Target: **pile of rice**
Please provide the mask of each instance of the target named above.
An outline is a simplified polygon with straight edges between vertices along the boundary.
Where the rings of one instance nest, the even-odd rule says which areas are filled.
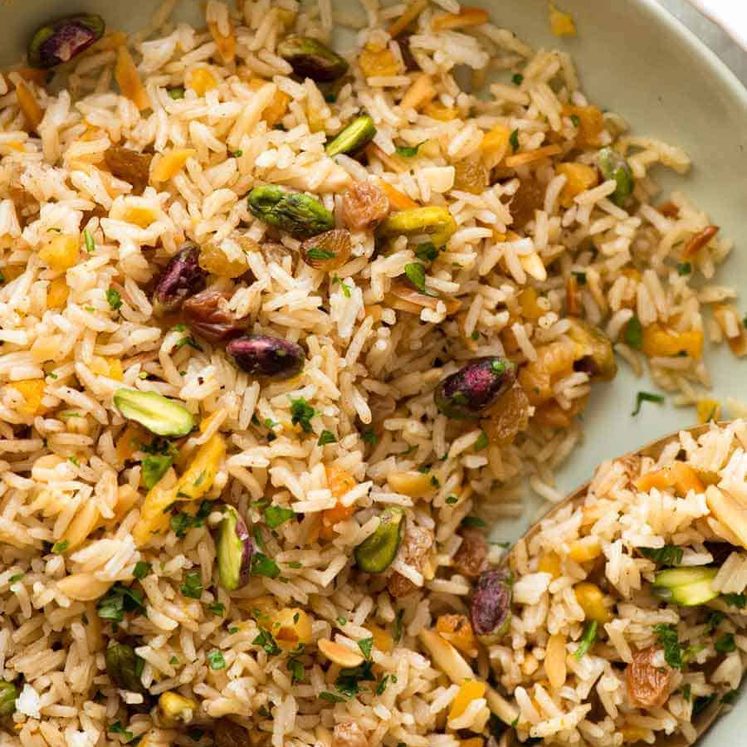
[[[250,744],[442,747],[484,743],[490,709],[484,696],[455,708],[459,683],[450,684],[417,639],[443,615],[464,615],[471,588],[470,567],[457,560],[467,526],[522,511],[517,479],[528,474],[536,491],[555,501],[552,472],[577,443],[591,379],[567,357],[571,313],[606,331],[619,356],[639,371],[647,359],[654,379],[685,403],[698,402],[709,379],[701,355],[704,337],[726,339],[740,352],[745,337],[728,288],[709,283],[731,244],[717,235],[699,242],[710,220],[677,192],[659,209],[651,167],[689,168],[684,152],[652,139],[625,134],[625,122],[588,104],[567,53],[532,49],[509,31],[484,22],[432,31],[433,20],[460,10],[455,0],[423,1],[406,44],[418,69],[407,71],[402,49],[385,31],[407,8],[366,0],[354,48],[337,49],[351,61],[350,76],[328,101],[313,80],[296,80],[275,46],[290,30],[330,41],[333,24],[355,24],[344,4],[299,7],[295,0],[248,0],[231,5],[209,0],[206,30],[171,21],[169,2],[147,30],[130,38],[114,31],[57,72],[52,82],[25,68],[0,75],[0,674],[19,694],[4,721],[3,743],[84,747],[143,738],[140,745],[211,745],[213,725],[223,718],[246,727]],[[254,185],[270,183],[315,194],[338,215],[344,191],[362,179],[385,182],[414,204],[447,206],[458,226],[445,249],[426,269],[426,288],[438,297],[459,300],[456,314],[438,301],[416,314],[393,305],[389,287],[417,257],[403,236],[378,252],[372,231],[353,233],[353,256],[333,277],[301,262],[297,241],[251,216],[244,196]],[[209,284],[230,294],[229,307],[251,330],[301,342],[307,354],[303,374],[284,382],[260,382],[235,367],[223,352],[153,314],[153,280],[187,238],[247,267],[239,277],[211,275]],[[117,412],[111,397],[122,386],[156,392],[186,403],[201,428],[179,443],[179,458],[164,479],[171,485],[203,445],[224,446],[203,512],[186,505],[181,530],[136,540],[144,495],[140,465],[148,439]],[[433,387],[472,357],[506,354],[519,365],[530,405],[528,426],[509,443],[489,442],[480,421],[452,422],[434,407]],[[254,529],[280,576],[257,575],[230,595],[216,584],[213,529],[221,519],[221,504],[232,504]],[[408,535],[386,578],[360,574],[351,553],[378,526],[378,513],[389,505],[406,509]],[[636,183],[628,211],[611,202],[614,179],[569,193],[563,162],[594,166],[599,148],[610,143],[626,156]],[[108,171],[103,157],[113,145],[163,156],[188,148],[182,169],[140,193]],[[263,637],[258,608],[301,610],[311,621],[312,641],[291,655]],[[337,687],[339,668],[317,650],[320,638],[369,653],[373,675],[352,694]],[[374,119],[378,131],[364,159],[325,155],[324,142],[363,109]],[[498,661],[508,689],[522,684],[522,639],[513,647],[468,649],[475,674],[486,680]],[[118,689],[107,675],[104,652],[113,640],[132,646],[142,661],[141,693]],[[147,100],[138,107],[112,83],[129,47]],[[492,183],[475,193],[456,187],[458,169],[468,160],[494,164]],[[195,701],[186,724],[173,725],[153,704],[168,691]],[[514,225],[515,195],[525,181],[539,186],[540,202],[521,227]],[[362,48],[393,61],[386,74],[364,77],[356,58]],[[398,103],[417,80],[431,87],[430,97],[407,110]],[[98,613],[111,595],[130,604],[119,623]],[[267,506],[290,508],[297,518],[268,531]],[[502,549],[473,536],[483,565],[498,562]],[[314,409],[305,429],[292,412],[294,399]],[[223,62],[215,39],[235,42],[235,53]],[[525,699],[519,729],[538,720]],[[701,304],[715,305],[714,322],[706,328]],[[392,577],[406,581],[405,595],[390,594]],[[595,739],[578,709],[577,727],[590,742]],[[486,98],[472,93],[494,75]],[[240,239],[256,241],[258,249],[243,253]],[[398,146],[419,147],[415,156],[396,152]],[[341,506],[342,521],[323,522]],[[485,151],[487,132],[500,147]]]
[[[720,704],[733,704],[747,658],[746,616],[747,586],[746,526],[727,520],[723,503],[742,507],[747,493],[747,422],[739,419],[724,427],[713,426],[697,438],[685,430],[665,446],[658,458],[631,456],[602,464],[581,500],[555,510],[536,532],[521,540],[512,552],[514,614],[505,640],[490,649],[491,661],[502,685],[514,695],[521,712],[517,724],[518,738],[537,737],[557,745],[585,744],[609,747],[635,742],[653,744],[664,735],[680,734],[687,745],[696,739],[698,715]],[[656,570],[668,566],[719,568],[711,584],[718,596],[703,605],[689,607],[665,603],[651,592]],[[641,662],[658,670],[660,689],[638,701]],[[685,467],[691,485],[673,484],[665,477],[670,466]],[[592,620],[598,625],[593,644],[577,657],[580,639]],[[593,595],[600,602],[588,604]]]

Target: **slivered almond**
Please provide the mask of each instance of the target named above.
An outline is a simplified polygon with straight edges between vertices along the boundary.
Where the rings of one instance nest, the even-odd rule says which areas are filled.
[[[334,663],[345,668],[350,668],[358,666],[363,663],[364,659],[363,655],[355,652],[345,646],[327,639],[320,639],[317,644],[319,649],[324,656]]]
[[[505,165],[510,168],[514,168],[517,166],[528,164],[541,159],[562,153],[562,147],[553,144],[541,147],[534,150],[519,153],[506,157],[504,161]]]
[[[71,599],[78,601],[92,601],[101,597],[112,586],[112,582],[101,581],[89,573],[80,573],[70,575],[58,581],[57,588],[66,596]]]

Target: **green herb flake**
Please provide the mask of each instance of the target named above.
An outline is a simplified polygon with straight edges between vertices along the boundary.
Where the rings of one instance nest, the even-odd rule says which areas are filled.
[[[639,350],[642,348],[643,338],[643,331],[641,323],[638,317],[635,314],[627,323],[624,329],[623,338],[625,343],[632,348]]]
[[[425,278],[426,277],[425,268],[421,263],[409,263],[405,265],[404,270],[406,276],[412,285],[419,291],[424,294],[427,292]]]
[[[483,528],[487,526],[486,522],[480,518],[475,516],[466,516],[461,522],[461,526],[466,528],[470,527],[474,527]]]
[[[100,618],[106,620],[116,623],[123,622],[125,613],[138,611],[144,609],[144,594],[141,592],[118,583],[112,587],[108,593],[97,602],[97,611]]]
[[[489,440],[487,434],[482,430],[474,445],[475,451],[479,451],[485,449],[489,444]]]
[[[521,85],[524,79],[524,76],[520,73],[514,73],[511,79],[513,84],[517,86]]]
[[[712,695],[698,697],[694,700],[692,708],[692,717],[693,719],[699,715],[715,700],[716,696],[715,694],[710,694]]]
[[[375,445],[378,441],[378,437],[372,429],[367,429],[360,433],[361,437],[364,442],[370,445]]]
[[[110,288],[106,290],[106,299],[111,309],[115,311],[120,309],[123,304],[120,293],[116,289]]]
[[[654,562],[658,565],[665,566],[676,566],[681,563],[683,555],[683,548],[673,545],[665,545],[660,548],[641,547],[637,548],[640,554],[644,557]]]
[[[51,549],[51,552],[55,554],[62,554],[68,549],[69,545],[69,540],[64,540],[54,544]]]
[[[424,262],[429,261],[427,262],[433,261],[438,257],[439,249],[431,242],[423,242],[416,247],[414,251],[415,254],[418,259]]]
[[[306,255],[309,259],[319,261],[334,259],[336,256],[335,252],[325,249],[318,247],[311,247],[306,253]]]
[[[579,661],[586,654],[596,641],[598,624],[596,620],[590,620],[592,621],[587,621],[578,647],[574,653],[574,658]]]
[[[109,726],[107,730],[109,734],[115,734],[120,735],[125,743],[129,743],[135,738],[133,733],[125,728],[120,721],[116,721]]]
[[[586,272],[582,271],[572,271],[571,273],[576,279],[578,286],[585,286],[587,282],[587,277]]]
[[[365,657],[366,659],[370,659],[373,646],[373,636],[368,638],[362,639],[357,642],[359,648]]]
[[[317,444],[321,446],[332,444],[337,442],[337,438],[331,431],[327,430],[323,430],[318,439]]]
[[[264,509],[264,518],[265,522],[270,529],[275,529],[295,517],[295,512],[291,509],[280,506],[272,505]]]
[[[360,683],[367,681],[376,681],[372,671],[372,661],[365,661],[359,666],[352,668],[346,668],[342,669],[335,682],[335,689],[347,698],[351,698],[357,695],[360,691]]]
[[[509,142],[511,146],[513,154],[519,150],[519,132],[517,128],[510,133]]]
[[[95,252],[95,243],[94,239],[92,235],[88,229],[84,229],[83,233],[85,246],[88,253],[91,254]]]
[[[580,125],[581,121],[578,115],[574,114],[570,114],[570,119],[573,125],[578,128]]]
[[[167,89],[168,96],[174,100],[179,100],[185,98],[185,88],[181,86],[178,86]]]
[[[301,397],[299,398],[291,398],[291,422],[295,425],[299,425],[305,433],[312,433],[311,420],[316,413],[315,409],[309,404],[305,398]]]
[[[172,655],[169,660],[169,664],[173,666],[177,666],[181,663],[178,657],[174,655]]]
[[[451,494],[445,499],[445,503],[448,505],[453,505],[457,503],[459,498],[455,495]]]
[[[739,609],[744,609],[747,605],[747,594],[741,593],[729,593],[721,595],[721,599],[728,605],[736,607]]]
[[[263,576],[271,578],[277,578],[280,574],[280,570],[276,562],[262,553],[256,553],[252,556],[251,567],[251,575]]]
[[[218,616],[223,616],[225,612],[225,605],[219,602],[215,602],[207,606],[208,610],[212,613]]]
[[[398,156],[409,158],[414,157],[418,154],[419,148],[423,145],[425,141],[422,142],[414,146],[399,146],[395,148],[395,151]]]
[[[376,695],[382,695],[385,691],[389,683],[390,679],[390,675],[387,674],[383,676],[381,680],[378,683],[374,691]]]
[[[685,701],[690,702],[692,697],[691,688],[691,683],[686,683],[682,688],[681,693]]]
[[[641,406],[643,402],[649,402],[661,404],[665,401],[664,395],[657,394],[643,391],[639,391],[636,396],[636,402],[634,410],[630,414],[635,417],[640,412]]]
[[[302,662],[296,658],[292,658],[287,661],[287,668],[291,675],[291,680],[292,684],[295,684],[303,682],[305,678],[305,669]]]
[[[13,574],[8,580],[8,584],[12,584],[17,582],[23,578],[25,574],[23,573],[15,573],[17,574]]]
[[[348,620],[345,616],[339,616],[336,618],[336,622],[339,626],[343,627],[347,624]]]
[[[329,691],[323,691],[319,694],[319,698],[332,703],[343,702],[345,701],[345,698],[340,695],[333,693]]]
[[[721,703],[727,705],[733,705],[737,699],[739,694],[739,690],[730,690],[723,695],[721,699]]]
[[[724,654],[734,652],[736,649],[736,645],[735,638],[733,633],[728,633],[715,640],[714,647],[717,652]]]
[[[395,618],[393,632],[393,636],[395,643],[399,643],[401,641],[403,633],[403,624],[404,610],[400,609],[397,613]]]
[[[206,658],[208,662],[210,669],[215,671],[224,669],[226,665],[225,659],[223,653],[217,649],[213,649],[206,654]]]
[[[140,580],[144,578],[149,575],[152,571],[152,564],[148,562],[144,561],[138,561],[135,565],[133,571],[133,575],[136,579]]]
[[[682,276],[686,276],[691,274],[692,270],[692,266],[690,262],[682,262],[678,263],[676,267],[678,275]]]
[[[243,156],[243,150],[239,149],[238,149],[234,151],[230,154],[235,158],[238,158],[242,156]]]
[[[190,571],[185,574],[183,583],[180,588],[182,595],[189,598],[198,599],[202,596],[203,588],[200,571]]]
[[[670,624],[658,624],[654,626],[654,632],[663,649],[666,662],[671,667],[675,669],[681,669],[683,665],[683,651],[678,639],[678,635],[676,627]]]

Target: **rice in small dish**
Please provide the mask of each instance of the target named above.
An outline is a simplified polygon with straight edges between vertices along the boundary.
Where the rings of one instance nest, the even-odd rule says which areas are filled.
[[[3,745],[206,745],[477,747],[515,721],[522,737],[547,721],[528,695],[514,703],[511,692],[533,689],[529,632],[495,644],[477,638],[467,611],[485,571],[501,562],[502,548],[487,542],[485,528],[497,517],[521,514],[521,479],[550,501],[559,499],[552,472],[577,444],[591,388],[615,378],[618,364],[645,371],[679,404],[698,404],[704,420],[717,415],[703,354],[705,340],[727,341],[738,356],[747,350],[732,290],[711,280],[732,245],[681,192],[662,198],[651,171],[659,165],[684,174],[689,158],[677,148],[628,131],[624,120],[586,99],[568,53],[533,49],[480,11],[449,0],[388,5],[366,0],[360,21],[340,2],[208,1],[198,28],[171,19],[175,3],[167,1],[148,27],[129,36],[89,13],[53,20],[34,33],[24,65],[0,75],[0,710]],[[576,705],[558,700],[559,733],[603,739],[624,717],[594,723],[579,682]],[[584,625],[575,601],[563,629],[571,655]],[[534,618],[537,650],[544,645],[542,607],[517,614],[512,625]],[[611,689],[615,667],[594,648],[576,669],[597,660]],[[711,678],[690,683],[694,698],[726,690]],[[574,33],[573,21],[553,7],[555,32]],[[676,727],[686,730],[688,702],[679,702]],[[342,24],[354,32],[346,43],[331,36]],[[650,575],[654,565],[636,556],[633,567]],[[610,690],[606,702],[621,709],[620,690]],[[587,572],[579,563],[562,570],[574,578]]]

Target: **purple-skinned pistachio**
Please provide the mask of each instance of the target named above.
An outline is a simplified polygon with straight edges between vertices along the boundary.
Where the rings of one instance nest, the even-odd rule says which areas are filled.
[[[512,589],[509,572],[501,569],[494,569],[483,572],[478,579],[472,597],[470,605],[470,618],[473,630],[480,637],[489,641],[494,641],[501,637],[508,629],[511,614]]]
[[[62,18],[44,25],[37,30],[32,37],[28,49],[28,58],[31,66],[41,68],[50,68],[69,61],[82,52],[103,36],[105,29],[105,22],[100,16],[92,14],[80,14]]]
[[[447,377],[439,383],[435,391],[434,400],[439,410],[449,418],[458,419],[478,418],[504,393],[512,386],[516,378],[516,366],[509,360],[495,356],[473,359],[455,373]]]
[[[305,357],[303,349],[296,343],[280,338],[264,335],[249,335],[230,341],[226,347],[226,351],[236,364],[240,368],[251,375],[279,380],[291,378],[299,373],[303,368]]]
[[[186,299],[205,289],[207,273],[198,265],[199,251],[197,246],[188,241],[175,256],[171,258],[158,279],[155,289],[153,303],[155,313],[159,315],[177,310]]]
[[[229,591],[234,590],[246,584],[249,578],[254,547],[248,527],[234,507],[227,506],[218,530],[216,549],[219,580],[220,586]]]
[[[193,333],[211,343],[225,342],[241,335],[245,326],[227,307],[227,301],[232,297],[230,293],[209,288],[185,300],[182,306],[183,317]]]

